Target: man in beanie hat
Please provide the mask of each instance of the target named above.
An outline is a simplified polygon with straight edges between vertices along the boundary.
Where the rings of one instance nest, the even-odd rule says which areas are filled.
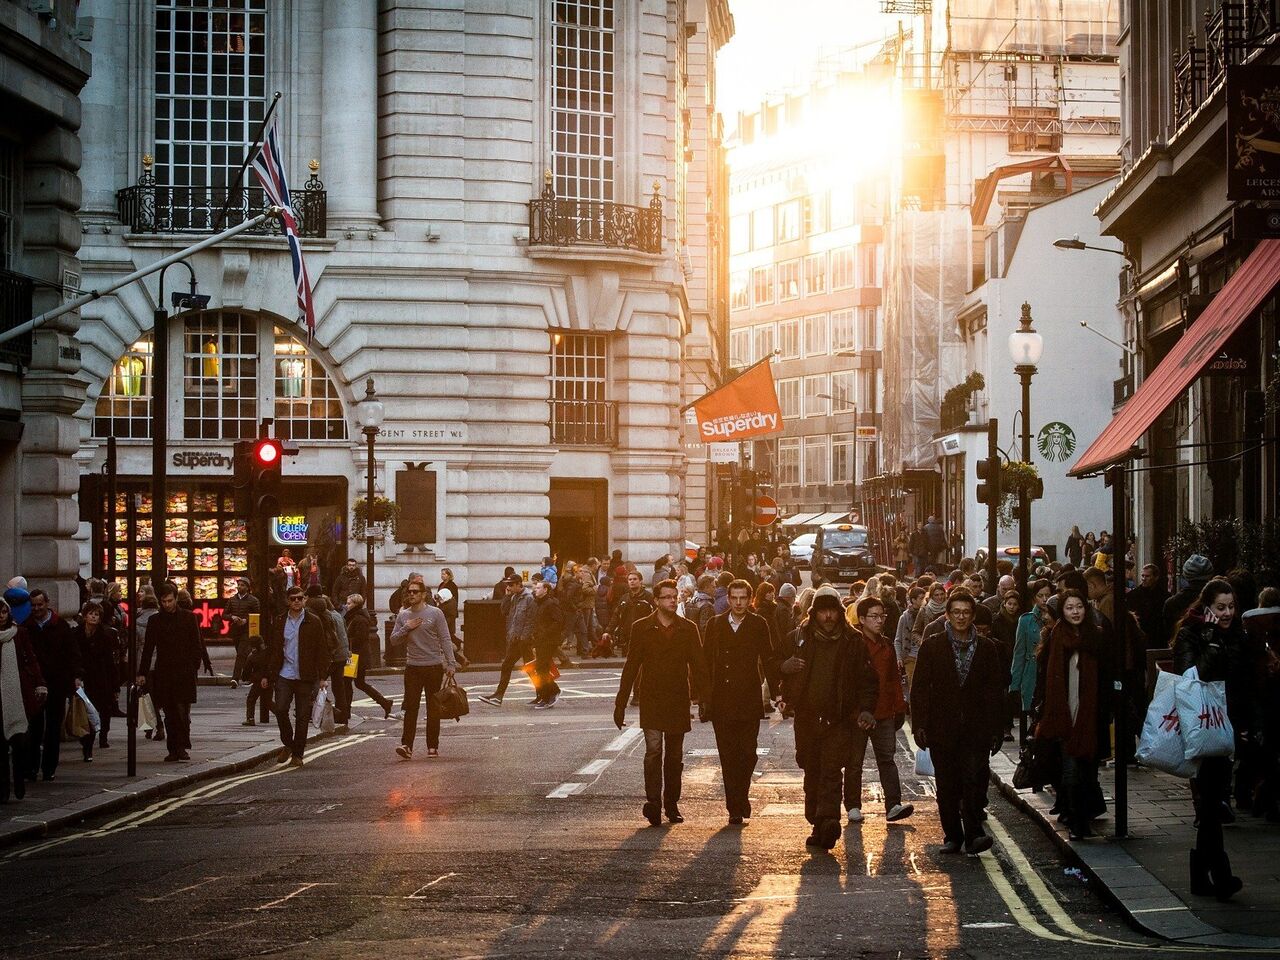
[[[1165,639],[1171,642],[1186,612],[1198,598],[1204,586],[1215,575],[1212,563],[1205,555],[1193,554],[1182,565],[1182,575],[1185,585],[1165,602],[1163,609],[1163,623],[1168,635]]]
[[[876,723],[872,712],[878,693],[878,678],[871,667],[862,636],[846,623],[839,593],[827,584],[816,591],[807,623],[796,633],[797,653],[782,664],[784,698],[789,708],[795,711],[796,760],[804,772],[805,815],[814,828],[805,844],[831,849],[839,839],[841,828],[841,801],[844,765],[848,762],[855,723],[867,730]]]

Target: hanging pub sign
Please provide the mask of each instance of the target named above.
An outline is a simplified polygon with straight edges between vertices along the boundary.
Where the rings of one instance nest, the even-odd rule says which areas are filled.
[[[1262,63],[1230,66],[1227,73],[1227,198],[1233,201],[1280,200],[1280,66]]]

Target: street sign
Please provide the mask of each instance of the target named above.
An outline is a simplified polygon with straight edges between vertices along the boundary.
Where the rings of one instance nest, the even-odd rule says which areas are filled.
[[[710,450],[710,462],[720,464],[729,464],[738,462],[739,450],[739,444],[735,442],[717,442],[709,444]]]
[[[778,504],[772,497],[761,495],[754,500],[753,524],[763,527],[773,524],[778,516]]]
[[[878,434],[878,428],[874,426],[860,426],[856,428],[857,432],[856,434],[858,439],[865,440],[869,439],[873,440],[877,438]]]

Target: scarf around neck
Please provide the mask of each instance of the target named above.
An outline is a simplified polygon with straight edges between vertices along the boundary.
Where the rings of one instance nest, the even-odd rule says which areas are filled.
[[[16,648],[17,627],[11,624],[8,628],[0,631],[0,721],[4,737],[8,739],[26,732],[28,721],[22,693],[22,687]]]
[[[1058,622],[1050,631],[1043,715],[1036,732],[1037,737],[1062,739],[1065,752],[1070,756],[1082,759],[1097,759],[1099,676],[1098,651],[1095,643],[1087,642],[1078,629],[1064,620]],[[1070,662],[1074,654],[1078,654],[1076,668],[1079,672],[1077,712],[1073,721],[1069,702]]]

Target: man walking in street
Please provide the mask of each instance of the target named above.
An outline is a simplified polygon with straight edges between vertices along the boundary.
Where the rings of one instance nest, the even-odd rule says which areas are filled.
[[[250,592],[250,580],[244,576],[236,579],[236,592],[226,603],[223,616],[229,626],[229,635],[236,652],[232,675],[232,687],[237,687],[243,678],[244,667],[249,654],[249,618],[251,614],[261,614],[260,600]]]
[[[501,605],[505,630],[506,654],[500,669],[499,682],[493,694],[479,697],[480,701],[495,706],[501,706],[516,662],[522,659],[530,663],[535,604],[532,592],[526,587],[520,577],[514,573],[507,578],[504,585],[506,593]]]
[[[750,611],[752,591],[746,580],[736,580],[728,588],[730,611],[709,620],[702,642],[708,677],[707,696],[699,699],[699,720],[712,722],[723,776],[726,805],[730,824],[738,825],[752,816],[749,795],[752,773],[756,765],[760,712],[760,693],[762,680],[767,680],[771,697],[779,697],[780,685],[775,652],[770,641],[770,626],[763,617]]]
[[[429,758],[438,757],[440,718],[432,697],[440,688],[445,676],[453,676],[457,669],[453,646],[444,614],[438,608],[426,603],[427,589],[424,582],[411,580],[406,590],[408,605],[397,614],[391,637],[393,642],[402,640],[406,645],[402,742],[395,751],[402,760],[412,760],[417,719],[422,698],[426,696],[426,713],[425,736]]]
[[[551,584],[544,580],[535,581],[533,589],[534,606],[532,629],[532,640],[535,651],[535,673],[533,678],[536,688],[536,695],[533,705],[535,709],[549,709],[555,707],[560,695],[560,689],[554,678],[558,675],[553,660],[559,652],[563,636],[565,613],[559,601],[551,592]]]
[[[870,728],[860,723],[851,730],[851,754],[844,775],[844,800],[849,822],[858,823],[864,819],[861,810],[862,771],[868,739],[872,745],[883,791],[887,822],[896,822],[910,816],[914,810],[913,804],[902,804],[900,779],[896,765],[897,731],[904,725],[906,708],[899,671],[899,662],[892,641],[883,633],[887,618],[886,605],[879,597],[869,596],[858,601],[855,610],[870,664],[878,679],[878,695],[873,709],[874,723]]]
[[[27,736],[26,777],[34,782],[38,769],[45,780],[52,780],[59,762],[62,728],[68,701],[74,695],[83,675],[79,649],[69,625],[53,610],[46,592],[38,588],[31,591],[29,597],[30,612],[23,624],[40,667],[48,692],[46,700],[30,720]]]
[[[625,653],[633,624],[652,614],[655,606],[654,597],[644,586],[642,573],[633,569],[626,574],[628,592],[616,605],[607,629],[601,638],[601,645],[606,651],[612,646],[617,646]]]
[[[912,734],[918,746],[930,751],[935,771],[937,803],[944,834],[943,853],[976,855],[990,848],[993,842],[981,825],[989,774],[989,757],[1002,746],[1004,731],[1004,689],[1009,683],[995,642],[979,637],[974,625],[975,601],[967,591],[956,589],[946,599],[946,629],[925,639],[919,650],[912,688]]]
[[[640,681],[640,724],[645,736],[644,775],[646,798],[642,813],[654,827],[660,825],[662,810],[672,824],[684,822],[678,804],[681,795],[684,735],[690,731],[691,692],[701,703],[708,685],[700,641],[694,624],[676,614],[678,591],[675,581],[666,578],[655,585],[656,612],[633,623],[628,652],[615,702],[614,721],[619,730],[625,725],[625,711],[634,685]],[[757,680],[751,704],[758,725],[759,685]]]
[[[353,594],[365,595],[366,583],[365,577],[354,558],[348,558],[345,564],[335,578],[330,596],[339,604],[344,604],[349,596]]]
[[[178,607],[178,589],[171,583],[164,583],[158,591],[160,610],[148,619],[137,681],[139,687],[146,688],[163,718],[166,731],[167,762],[189,759],[191,705],[197,700],[197,677],[204,649],[200,636],[198,622],[194,614]],[[151,669],[153,655],[155,659],[155,669]]]
[[[796,654],[782,664],[784,700],[795,712],[794,726],[797,761],[804,773],[805,816],[814,829],[805,844],[830,850],[839,839],[842,772],[849,759],[853,725],[873,726],[878,683],[860,634],[846,622],[839,592],[828,584],[817,590],[807,623],[797,633]]]
[[[277,761],[301,768],[314,698],[321,683],[328,677],[336,645],[329,644],[324,626],[319,617],[305,608],[306,596],[301,587],[293,586],[286,591],[287,613],[273,625],[268,645],[268,676],[275,678],[274,707],[283,747]],[[294,721],[290,722],[289,711],[291,703],[295,712]],[[269,680],[265,677],[260,681],[264,690],[269,686]]]

